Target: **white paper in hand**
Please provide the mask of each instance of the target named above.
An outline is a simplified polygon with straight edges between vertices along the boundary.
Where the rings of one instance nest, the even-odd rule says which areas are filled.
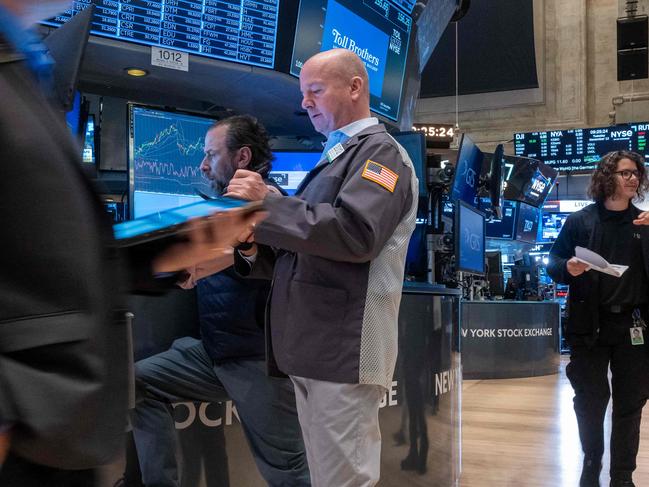
[[[628,266],[612,264],[610,264],[600,255],[586,248],[575,246],[575,258],[579,261],[588,265],[592,269],[617,277],[620,277],[628,268]]]

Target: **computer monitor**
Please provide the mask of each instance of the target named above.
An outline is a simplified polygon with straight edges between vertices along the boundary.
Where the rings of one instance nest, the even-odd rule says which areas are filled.
[[[482,275],[485,273],[485,221],[484,214],[467,203],[458,199],[455,209],[455,248],[456,270],[468,273]]]
[[[316,166],[320,159],[321,152],[307,151],[273,151],[274,158],[271,171],[269,177],[290,195],[294,195],[300,184],[309,172]]]
[[[495,251],[491,250],[485,252],[485,257],[487,264],[487,273],[492,274],[502,274],[502,255],[501,251]]]
[[[505,175],[505,186],[503,194],[504,199],[520,201],[536,207],[541,207],[545,201],[557,177],[557,171],[538,160],[524,157],[504,156],[506,170]]]
[[[475,207],[476,198],[483,161],[484,156],[482,152],[475,144],[468,135],[463,134],[461,140],[458,153],[453,183],[451,187],[450,196],[452,201],[463,201]]]
[[[426,165],[427,161],[426,152],[426,137],[424,133],[415,131],[408,131],[394,134],[395,139],[407,152],[413,164],[415,170],[415,174],[419,182],[419,192],[420,196],[427,196],[426,177]]]
[[[96,137],[97,133],[95,123],[95,118],[93,114],[89,114],[87,121],[83,140],[83,145],[82,160],[84,164],[96,164],[97,160],[98,146]]]
[[[554,242],[558,236],[569,214],[570,213],[551,213],[543,212],[540,227],[540,237],[538,240],[539,244],[541,242],[545,243]]]
[[[425,281],[427,277],[428,265],[426,247],[426,223],[417,223],[409,242],[406,258],[405,267],[405,279],[413,281]]]
[[[534,206],[519,202],[515,239],[520,242],[532,244],[536,242],[537,235],[540,216],[540,210]]]
[[[517,203],[513,201],[503,200],[502,205],[502,214],[500,218],[494,216],[489,220],[486,221],[486,237],[492,239],[509,240],[513,240],[515,236],[516,215],[517,209]],[[481,205],[488,205],[490,202],[489,198],[481,198]]]
[[[479,190],[480,196],[488,196],[490,202],[491,214],[496,217],[501,218],[503,201],[502,195],[503,189],[503,179],[504,149],[503,144],[498,144],[493,154],[484,153],[482,169],[480,179],[480,188]]]
[[[133,218],[184,205],[201,199],[197,191],[209,194],[213,193],[209,182],[202,174],[199,166],[203,158],[204,136],[215,120],[204,117],[139,105],[129,104],[129,155],[128,160],[130,213]]]

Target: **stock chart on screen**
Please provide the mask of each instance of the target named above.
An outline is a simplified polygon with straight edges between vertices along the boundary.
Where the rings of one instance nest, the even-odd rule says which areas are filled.
[[[201,199],[196,190],[211,194],[209,182],[203,177],[199,167],[203,157],[204,137],[213,120],[186,114],[166,111],[134,105],[129,105],[129,178],[131,214],[134,218],[183,205]]]

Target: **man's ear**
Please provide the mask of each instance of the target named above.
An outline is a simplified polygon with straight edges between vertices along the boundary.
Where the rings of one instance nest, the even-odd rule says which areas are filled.
[[[350,86],[350,91],[351,97],[355,100],[359,99],[363,93],[363,87],[364,83],[362,77],[356,76],[352,78]]]
[[[239,149],[238,151],[236,163],[238,169],[246,169],[250,165],[252,158],[252,153],[250,147],[244,146]]]

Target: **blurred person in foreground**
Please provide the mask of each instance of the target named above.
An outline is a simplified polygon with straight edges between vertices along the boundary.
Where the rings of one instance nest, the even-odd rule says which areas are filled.
[[[647,399],[649,374],[649,351],[646,324],[649,295],[649,212],[642,212],[631,202],[636,199],[641,201],[649,185],[643,158],[635,152],[618,151],[605,154],[592,175],[588,192],[594,203],[568,217],[550,252],[548,274],[557,282],[569,285],[569,319],[566,326],[566,339],[571,348],[571,359],[565,371],[575,392],[574,405],[584,457],[580,487],[598,486],[604,445],[604,418],[611,394],[608,377],[609,366],[612,374],[612,428],[610,442],[610,487],[633,487],[632,474],[636,467],[642,409]],[[575,258],[575,246],[587,248],[599,254],[610,263],[629,267],[620,278],[589,269],[588,265]]]
[[[180,286],[186,289],[196,286],[201,339],[186,337],[176,340],[169,350],[137,362],[135,368],[137,401],[131,417],[143,481],[146,486],[175,487],[180,486],[175,451],[174,422],[171,409],[171,403],[190,400],[217,402],[233,399],[253,457],[264,480],[272,487],[288,486],[297,487],[310,485],[308,468],[296,409],[293,385],[287,378],[267,377],[264,361],[264,313],[270,285],[266,280],[244,279],[233,270],[233,254],[225,254],[192,268]],[[210,181],[216,194],[223,193],[236,170],[244,168],[259,174],[272,192],[283,193],[268,177],[273,162],[267,131],[255,118],[243,115],[226,118],[215,123],[206,133],[203,159],[200,168]],[[211,469],[227,468],[226,464],[209,465]]]
[[[362,60],[349,50],[335,49],[317,54],[304,63],[300,76],[303,109],[307,111],[315,129],[328,138],[320,163],[305,177],[294,198],[270,193],[258,174],[239,169],[225,193],[251,200],[264,199],[271,212],[270,219],[255,228],[253,249],[235,254],[235,266],[243,275],[273,279],[268,314],[272,355],[278,370],[289,375],[294,384],[298,409],[313,486],[347,487],[373,486],[379,481],[381,440],[378,417],[379,403],[392,383],[397,351],[397,322],[408,242],[415,226],[418,181],[407,153],[370,114],[368,76]]]
[[[127,362],[127,336],[119,288],[129,286],[144,290],[159,290],[174,280],[160,277],[221,254],[237,242],[237,236],[258,220],[259,216],[242,216],[241,212],[213,216],[188,223],[185,239],[124,252],[115,246],[108,217],[81,170],[80,152],[60,115],[49,106],[45,90],[51,64],[38,38],[29,29],[34,22],[50,17],[70,6],[70,2],[39,0],[0,0],[0,151],[1,177],[0,227],[4,228],[0,266],[0,471],[0,486],[93,486],[96,479],[92,468],[111,461],[123,442],[126,422]]]

